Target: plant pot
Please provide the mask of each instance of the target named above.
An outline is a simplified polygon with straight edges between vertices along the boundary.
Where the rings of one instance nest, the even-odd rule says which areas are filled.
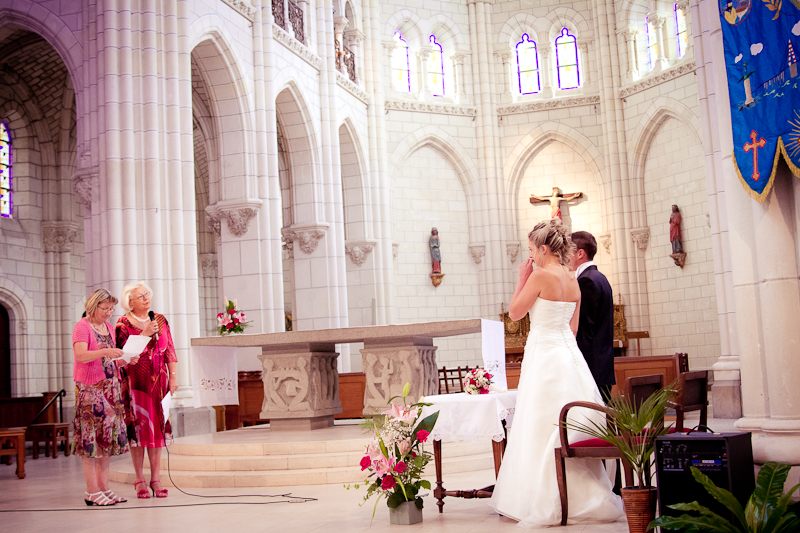
[[[642,489],[630,487],[621,489],[621,494],[628,522],[629,533],[646,533],[648,525],[655,517],[657,490],[656,488],[648,488]]]
[[[416,524],[422,521],[422,510],[416,507],[415,501],[401,503],[397,508],[390,508],[390,523],[400,525],[409,525]]]

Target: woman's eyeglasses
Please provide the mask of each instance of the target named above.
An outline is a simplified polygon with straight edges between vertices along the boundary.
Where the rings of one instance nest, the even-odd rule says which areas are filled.
[[[114,313],[112,312],[116,309],[113,306],[111,307],[98,307],[99,310],[105,313]]]
[[[144,293],[138,296],[132,297],[132,299],[142,300],[149,297],[150,295],[149,291]]]

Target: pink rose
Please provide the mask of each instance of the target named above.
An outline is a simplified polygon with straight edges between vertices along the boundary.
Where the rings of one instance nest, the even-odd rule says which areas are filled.
[[[417,433],[417,437],[420,442],[426,442],[427,439],[430,433],[428,431],[424,430],[419,430]]]
[[[382,479],[382,483],[381,485],[383,490],[389,490],[395,487],[396,483],[392,475],[387,475]]]
[[[234,309],[229,309],[227,312],[231,315],[235,314],[236,312],[236,310]]]
[[[488,394],[488,389],[484,389],[486,388],[480,390],[480,394]]]
[[[401,461],[397,463],[394,467],[394,471],[397,473],[401,474],[405,471],[407,467],[406,463]]]
[[[411,448],[411,439],[405,439],[397,443],[398,448],[401,456],[405,456],[409,451]]]
[[[371,459],[369,456],[365,456],[361,459],[360,464],[362,471],[370,467],[372,463]]]

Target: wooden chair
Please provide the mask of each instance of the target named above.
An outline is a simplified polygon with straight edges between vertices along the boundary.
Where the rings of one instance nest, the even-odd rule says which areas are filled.
[[[17,465],[16,474],[19,479],[25,478],[24,463],[25,465],[25,438],[26,428],[22,427],[13,427],[9,428],[0,428],[0,458],[5,462],[7,456],[10,465],[10,457],[17,456]]]
[[[63,444],[65,456],[69,456],[70,452],[69,447],[69,423],[41,423],[28,426],[28,440],[32,440],[32,459],[38,459],[39,455],[39,442],[45,441],[45,456],[51,456],[55,459],[58,455],[58,445]]]
[[[632,468],[616,447],[598,438],[593,438],[573,443],[569,443],[565,425],[569,410],[573,408],[584,408],[602,412],[608,415],[610,410],[605,406],[589,402],[570,402],[562,408],[559,418],[560,447],[555,449],[556,472],[562,512],[561,525],[566,525],[568,516],[567,480],[566,479],[565,460],[571,458],[616,459],[621,460],[624,472],[626,486],[634,485]]]
[[[440,394],[448,394],[452,393],[463,392],[463,377],[472,369],[468,366],[463,368],[459,366],[456,368],[450,368],[442,367],[438,372],[439,374]]]
[[[684,416],[686,412],[696,411],[700,411],[700,426],[707,426],[708,410],[707,388],[708,386],[708,371],[695,371],[693,372],[682,372],[678,378],[678,393],[672,404],[676,412],[676,423],[675,430],[678,432],[684,432]]]

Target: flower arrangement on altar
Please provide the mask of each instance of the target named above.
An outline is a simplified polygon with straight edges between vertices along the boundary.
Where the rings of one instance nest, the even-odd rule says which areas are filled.
[[[226,297],[225,311],[217,314],[218,328],[218,333],[222,336],[232,333],[243,333],[244,329],[249,326],[250,322],[246,322],[246,317],[244,312],[240,312],[237,308],[237,300],[228,300]]]
[[[492,383],[492,375],[483,368],[475,368],[467,373],[464,379],[463,386],[464,392],[475,395],[480,394],[488,394]]]
[[[364,484],[368,489],[362,504],[374,496],[377,496],[373,513],[373,517],[379,501],[386,496],[388,508],[394,509],[406,502],[413,502],[418,509],[423,509],[423,500],[417,495],[422,488],[431,489],[430,481],[421,479],[425,466],[432,460],[432,454],[423,448],[438,418],[438,411],[418,422],[423,407],[431,404],[417,403],[408,406],[406,401],[410,388],[410,383],[406,383],[403,390],[403,406],[390,403],[398,396],[389,399],[390,409],[381,413],[384,417],[376,417],[372,425],[375,435],[360,463],[361,470],[369,472]],[[362,485],[357,484],[353,487],[357,489]]]

